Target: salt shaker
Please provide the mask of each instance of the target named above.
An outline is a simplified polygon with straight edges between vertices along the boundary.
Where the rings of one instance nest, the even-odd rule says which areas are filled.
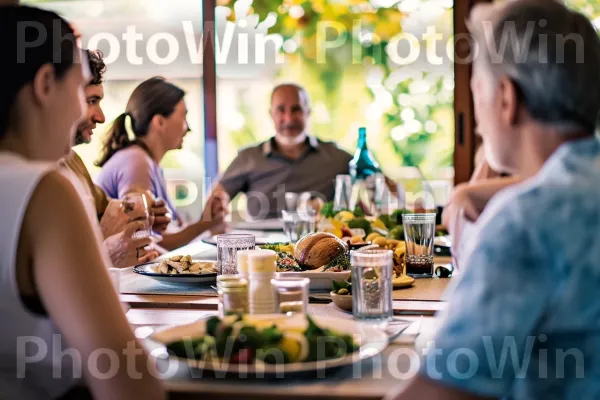
[[[217,277],[217,282],[219,302],[218,308],[220,317],[232,314],[248,314],[248,285],[247,281],[238,275],[221,275]]]
[[[237,265],[238,275],[244,279],[248,279],[248,254],[249,254],[254,251],[263,251],[261,250],[240,250],[236,252],[237,261]]]
[[[276,252],[269,250],[250,251],[247,256],[248,262],[249,286],[249,304],[250,314],[268,314],[275,313],[276,308],[275,301],[275,295],[272,288],[271,279],[275,277],[276,265]]]

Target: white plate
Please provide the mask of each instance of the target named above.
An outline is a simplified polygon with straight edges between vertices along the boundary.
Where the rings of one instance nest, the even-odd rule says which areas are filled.
[[[254,221],[243,221],[231,222],[230,225],[233,229],[238,230],[266,231],[283,231],[283,222],[279,219],[264,219],[266,220]]]
[[[344,357],[330,360],[315,362],[294,363],[281,365],[262,364],[246,365],[229,364],[224,362],[198,361],[171,356],[169,360],[173,362],[186,364],[190,368],[217,372],[239,374],[264,374],[269,375],[316,371],[320,370],[349,365],[374,356],[380,353],[387,347],[388,337],[383,330],[379,329],[375,326],[345,319],[312,316],[313,320],[321,327],[330,329],[342,334],[348,334],[353,335],[354,339],[360,346],[359,350]],[[206,318],[191,324],[168,327],[157,331],[149,337],[148,342],[151,346],[157,348],[162,347],[163,351],[166,351],[165,345],[185,337],[203,336],[206,331]],[[306,327],[306,319],[301,315],[295,315],[290,317],[280,314],[274,315],[254,315],[249,317],[259,320],[272,320],[287,326],[299,326]]]
[[[332,281],[343,281],[350,273],[350,271],[332,272],[321,272],[304,271],[300,272],[280,272],[279,276],[283,278],[288,277],[295,277],[310,278],[310,289],[315,290],[326,290],[330,291],[332,288]]]
[[[203,274],[163,274],[154,272],[153,267],[159,263],[154,262],[135,266],[133,270],[135,273],[149,277],[164,283],[175,284],[187,284],[210,283],[216,282],[217,273]],[[199,262],[216,264],[216,261],[212,260],[193,260],[193,264]]]
[[[435,246],[451,248],[451,241],[449,236],[436,236],[434,239],[434,244]]]

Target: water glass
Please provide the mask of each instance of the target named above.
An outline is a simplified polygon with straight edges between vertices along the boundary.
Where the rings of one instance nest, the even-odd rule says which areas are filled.
[[[143,215],[136,220],[142,221],[144,224],[144,228],[134,233],[132,238],[144,238],[152,236],[152,228],[154,216],[151,212],[151,201],[146,194],[138,193],[128,193],[122,200],[122,207],[125,213],[129,214],[135,211],[140,211]]]
[[[382,322],[387,321],[392,318],[393,313],[392,302],[392,286],[393,252],[389,250],[378,249],[378,250],[351,251],[353,315],[356,319],[365,321]]]
[[[315,231],[315,213],[310,211],[304,212],[303,213],[282,211],[282,219],[284,231],[291,243],[295,243],[304,236]]]
[[[289,212],[293,212],[296,211],[298,203],[299,195],[298,193],[290,192],[285,192],[284,196],[285,200],[285,210]]]
[[[337,175],[336,178],[335,190],[334,201],[334,205],[333,207],[334,211],[348,210],[351,209],[350,207],[352,192],[352,179],[350,175]]]
[[[275,294],[276,313],[288,314],[299,313],[306,314],[308,309],[308,296],[310,280],[309,278],[277,278],[270,280]]]
[[[422,214],[402,214],[406,247],[406,274],[413,277],[431,277],[433,274],[434,260],[433,252],[434,246],[436,217],[436,213],[426,213]]]
[[[255,236],[250,234],[223,234],[217,236],[217,255],[218,275],[233,275],[238,274],[237,261],[237,252],[241,250],[250,250],[255,248]]]
[[[378,216],[384,214],[389,214],[391,207],[391,201],[392,199],[390,190],[388,188],[386,178],[383,173],[376,173],[374,176],[374,197],[373,201],[374,209],[374,215]]]

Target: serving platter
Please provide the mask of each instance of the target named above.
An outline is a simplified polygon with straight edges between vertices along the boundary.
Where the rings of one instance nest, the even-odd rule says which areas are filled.
[[[160,263],[156,262],[150,263],[138,265],[133,268],[134,273],[152,278],[163,283],[174,284],[204,284],[216,282],[217,273],[195,274],[172,274],[156,273],[153,268]],[[193,263],[211,263],[216,265],[216,261],[212,260],[193,260]]]
[[[309,286],[311,290],[331,290],[333,281],[340,281],[345,280],[351,271],[331,272],[298,271],[296,272],[278,272],[279,277],[285,278],[289,277],[310,278],[310,284]]]
[[[234,364],[223,361],[205,361],[179,357],[169,354],[168,359],[169,363],[174,363],[185,366],[193,370],[200,370],[240,375],[272,375],[280,376],[288,374],[316,371],[350,365],[372,357],[380,353],[387,347],[389,339],[385,332],[373,325],[363,324],[352,320],[327,317],[312,316],[313,321],[322,328],[330,329],[338,333],[352,335],[354,340],[359,346],[358,351],[338,358],[313,362],[300,362],[276,365],[257,362],[253,364]],[[148,337],[147,342],[153,354],[157,355],[156,349],[167,354],[166,345],[183,338],[191,338],[205,336],[207,319],[203,319],[191,324],[167,327],[156,331]],[[305,329],[308,324],[304,315],[296,314],[289,316],[280,314],[246,316],[255,321],[272,322],[281,327]]]

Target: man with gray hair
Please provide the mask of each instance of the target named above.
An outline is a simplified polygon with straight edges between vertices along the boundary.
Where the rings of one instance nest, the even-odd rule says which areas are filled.
[[[328,201],[333,199],[335,175],[348,173],[348,164],[352,156],[338,147],[335,143],[322,141],[308,133],[308,124],[311,111],[309,98],[305,89],[298,85],[289,83],[276,86],[272,91],[270,113],[276,132],[272,138],[258,145],[242,149],[221,177],[212,194],[223,199],[233,198],[239,193],[246,193],[248,200],[248,213],[253,219],[277,218],[281,210],[285,208],[285,192],[311,192],[320,194]],[[208,202],[213,206],[219,202]]]
[[[595,301],[600,289],[600,238],[597,234],[600,217],[600,143],[594,134],[600,106],[600,41],[590,21],[553,0],[519,0],[495,5],[478,6],[473,10],[470,25],[480,51],[473,64],[472,86],[476,118],[488,161],[494,169],[523,177],[524,181],[497,194],[483,212],[476,225],[478,242],[467,251],[466,263],[450,295],[447,309],[440,321],[439,329],[427,350],[418,375],[403,391],[390,397],[400,399],[508,398],[513,399],[584,399],[600,397],[600,382],[597,378],[600,366],[600,302]]]

